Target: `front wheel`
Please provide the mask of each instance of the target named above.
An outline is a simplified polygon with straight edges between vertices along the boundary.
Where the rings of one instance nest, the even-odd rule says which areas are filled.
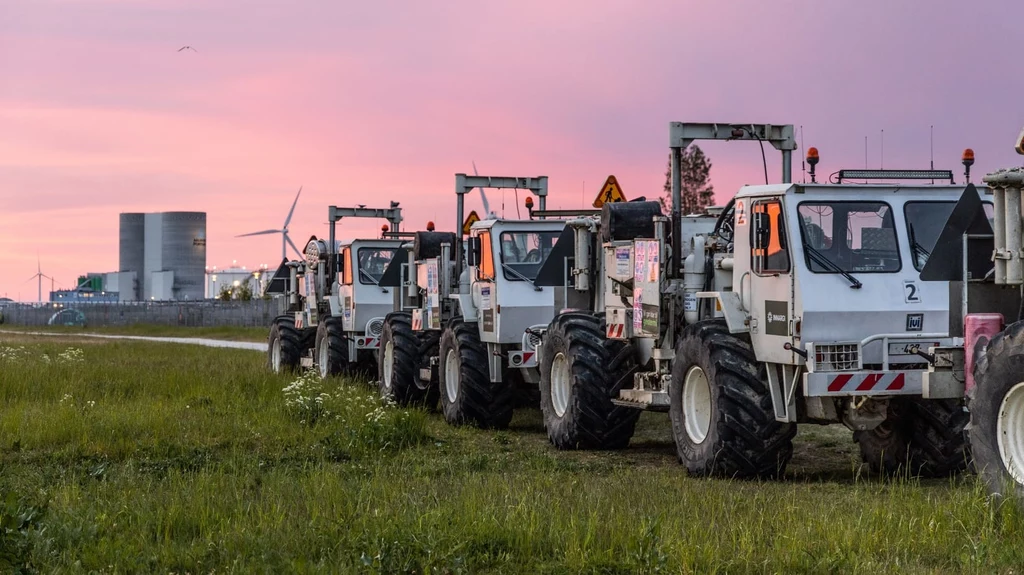
[[[351,365],[348,359],[348,340],[344,333],[341,318],[331,317],[325,317],[318,326],[315,347],[315,355],[318,372],[322,378],[339,375],[347,371]]]
[[[411,314],[404,312],[397,312],[387,315],[382,331],[378,357],[379,391],[382,397],[393,399],[399,406],[423,405],[429,408],[435,407],[438,398],[437,383],[422,379],[419,372],[422,365],[429,365],[429,355],[436,355],[437,341],[436,332],[425,332],[419,335],[411,329]]]
[[[300,363],[302,337],[295,327],[293,318],[285,315],[276,317],[270,329],[268,340],[268,367],[275,373],[284,373],[298,370]]]
[[[441,403],[445,418],[451,425],[472,423],[482,428],[507,429],[512,417],[514,396],[512,388],[507,381],[490,382],[487,347],[480,341],[477,323],[466,323],[460,317],[451,320],[442,335],[439,346]]]
[[[969,437],[975,467],[991,493],[1000,496],[1011,496],[1024,501],[1024,322],[1016,322],[993,338],[985,353],[975,365],[974,375],[976,384],[969,399],[970,423]]]
[[[706,320],[686,327],[677,346],[670,387],[670,414],[674,438],[680,460],[692,475],[741,478],[769,478],[781,476],[792,455],[792,439],[796,432],[795,424],[778,422],[775,418],[769,390],[763,368],[757,361],[750,343],[732,334],[721,320]]]
[[[874,429],[854,432],[854,439],[859,445],[863,461],[867,463],[872,473],[882,475],[896,475],[902,472],[912,476],[929,477],[940,477],[947,476],[967,470],[970,460],[968,441],[965,430],[969,417],[961,400],[910,398],[906,397],[890,399],[886,419]]]
[[[569,312],[557,316],[545,334],[541,357],[541,404],[545,426],[551,443],[560,449],[620,449],[628,446],[641,412],[636,409],[615,405],[612,401],[623,387],[629,385],[634,365],[633,348],[624,342],[607,339],[601,320],[588,313]]]

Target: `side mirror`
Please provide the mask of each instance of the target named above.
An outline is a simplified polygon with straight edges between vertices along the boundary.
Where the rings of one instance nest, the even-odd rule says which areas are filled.
[[[481,241],[479,236],[477,236],[468,238],[467,247],[467,264],[471,267],[479,265],[479,258],[481,247]]]

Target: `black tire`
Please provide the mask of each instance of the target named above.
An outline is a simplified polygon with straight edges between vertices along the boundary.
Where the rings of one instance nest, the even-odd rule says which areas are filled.
[[[792,441],[797,429],[795,424],[778,422],[775,417],[764,368],[757,361],[750,343],[730,333],[722,320],[706,320],[685,327],[677,346],[670,387],[670,415],[678,456],[691,475],[737,478],[772,478],[782,476],[793,452]],[[683,403],[685,379],[692,368],[699,368],[706,377],[709,407],[706,435],[698,441],[700,433],[695,429],[693,438],[687,430],[687,420]]]
[[[436,381],[424,380],[420,377],[420,367],[429,366],[429,356],[435,355],[439,336],[437,332],[423,332],[418,334],[412,330],[410,312],[395,312],[388,315],[385,319],[380,341],[380,351],[378,359],[379,389],[381,397],[392,398],[399,406],[420,405],[430,408],[435,407],[438,400],[438,387]],[[390,366],[388,365],[388,345],[392,346]]]
[[[439,347],[439,381],[441,405],[446,420],[453,425],[470,423],[486,429],[506,429],[512,419],[514,396],[512,387],[507,380],[495,383],[490,381],[486,346],[480,341],[477,323],[466,323],[460,317],[451,320],[441,336]],[[458,380],[452,385],[456,395],[452,397],[447,389],[446,362],[450,353],[453,361],[457,361]]]
[[[297,371],[300,365],[301,349],[301,335],[294,325],[294,318],[283,315],[275,318],[269,331],[267,357],[268,367],[275,373],[287,373]],[[275,363],[275,349],[279,345],[278,358]]]
[[[1000,415],[1004,402],[1012,390],[1015,399],[1023,390],[1019,386],[1024,379],[1024,322],[1016,322],[994,337],[975,365],[974,372],[975,385],[968,398],[970,413],[969,439],[975,468],[990,492],[996,496],[1014,498],[1024,506],[1024,467],[1019,461],[1014,465],[1017,475],[1016,479],[1008,469],[999,445],[1000,429]],[[1020,439],[1020,430],[1012,434]],[[1019,423],[1020,412],[1019,407],[1016,411]]]
[[[317,328],[316,342],[314,350],[314,362],[322,378],[344,374],[350,371],[351,365],[348,359],[348,338],[344,335],[342,317],[324,317]]]
[[[569,312],[558,315],[551,323],[545,335],[541,356],[541,408],[549,439],[554,446],[560,449],[621,449],[628,446],[641,412],[637,409],[615,405],[612,401],[623,387],[631,387],[635,363],[633,347],[625,342],[607,339],[602,320],[586,312]],[[571,374],[570,387],[564,412],[560,415],[556,409],[552,389],[552,369],[558,356],[563,357]]]
[[[970,452],[965,429],[969,420],[969,414],[965,411],[963,401],[956,399],[926,399],[914,397],[898,397],[890,400],[886,420],[874,429],[854,432],[854,439],[859,445],[862,458],[873,474],[885,476],[904,475],[926,477],[945,477],[967,470],[970,462]]]

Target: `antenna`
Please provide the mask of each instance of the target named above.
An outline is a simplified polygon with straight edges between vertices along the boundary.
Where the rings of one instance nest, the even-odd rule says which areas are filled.
[[[934,156],[933,135],[933,130],[934,126],[930,124],[930,169],[934,170]],[[930,183],[934,184],[934,178]]]
[[[866,135],[864,138],[864,162],[865,170],[868,169],[868,138]]]
[[[802,158],[801,165],[803,176],[803,183],[806,183],[806,160]],[[800,148],[803,150],[807,150],[804,146],[803,127],[801,124],[800,129]]]
[[[884,169],[884,129],[882,128],[880,138],[880,169]]]

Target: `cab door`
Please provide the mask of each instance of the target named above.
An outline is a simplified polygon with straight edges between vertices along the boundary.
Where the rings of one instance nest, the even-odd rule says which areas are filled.
[[[792,251],[788,241],[786,220],[782,199],[777,198],[751,199],[750,253],[751,263],[749,281],[752,343],[759,361],[777,363],[795,363],[793,352],[785,350],[784,345],[793,341],[793,294]]]

